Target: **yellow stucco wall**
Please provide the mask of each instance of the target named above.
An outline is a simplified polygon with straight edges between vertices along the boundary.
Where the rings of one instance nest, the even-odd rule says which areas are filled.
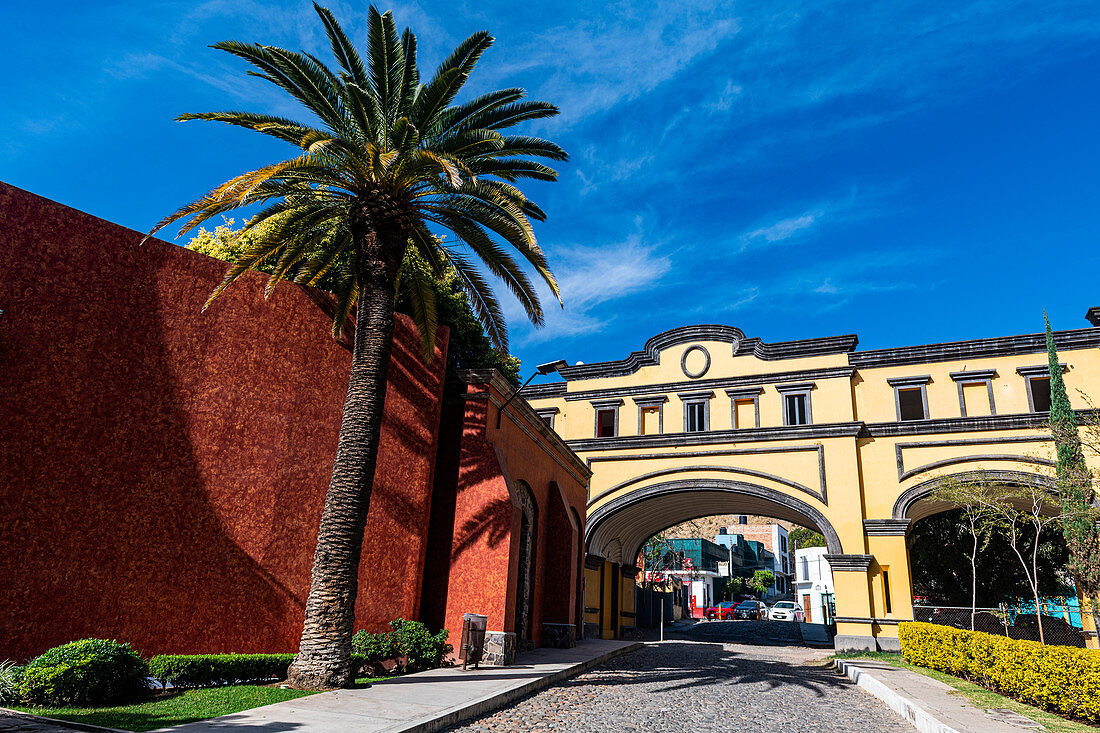
[[[673,330],[650,339],[643,350],[622,361],[564,368],[565,385],[533,388],[524,394],[536,410],[556,409],[552,426],[593,470],[590,484],[587,539],[589,553],[621,565],[633,565],[638,543],[659,530],[693,517],[719,513],[754,513],[780,517],[818,528],[831,540],[830,553],[847,557],[833,568],[840,636],[896,641],[896,621],[912,618],[911,583],[904,523],[940,508],[911,500],[940,478],[982,471],[1011,475],[1050,476],[1053,452],[1042,414],[1031,413],[1026,374],[1048,364],[1042,334],[860,352],[853,336],[767,344],[727,327],[701,326]],[[1089,396],[1100,403],[1100,327],[1056,333],[1066,383],[1074,408],[1087,409]],[[899,422],[892,379],[923,385],[928,410],[924,419]],[[809,425],[784,426],[784,391],[809,383]],[[686,433],[682,393],[710,393],[706,431]],[[602,632],[606,636],[633,622],[609,619],[611,571],[605,566],[603,592],[586,591],[586,606],[605,608]],[[756,394],[760,424],[734,428],[733,401],[747,390]],[[663,398],[661,433],[641,435],[638,403]],[[967,415],[960,408],[958,374],[986,371],[995,401],[991,415],[984,381],[966,389]],[[618,405],[617,434],[607,438],[596,438],[596,409]],[[623,578],[619,611],[633,611],[633,581]],[[585,570],[587,585],[599,584],[599,571]],[[889,576],[889,612],[886,604],[883,568]],[[597,614],[585,613],[586,622],[597,622]]]

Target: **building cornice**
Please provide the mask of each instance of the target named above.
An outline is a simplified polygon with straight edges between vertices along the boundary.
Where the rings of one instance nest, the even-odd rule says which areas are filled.
[[[813,425],[785,426],[714,431],[583,439],[567,441],[567,445],[575,451],[581,452],[639,448],[676,447],[714,444],[747,443],[780,440],[795,440],[856,437],[864,427],[862,421]]]
[[[866,554],[825,554],[823,556],[829,564],[830,568],[833,572],[844,571],[856,572],[865,571],[869,569],[871,563],[874,559],[873,555]]]
[[[847,366],[750,375],[704,380],[698,380],[642,385],[633,385],[611,388],[562,393],[566,401],[583,401],[603,398],[648,395],[686,391],[721,390],[744,386],[760,387],[761,385],[835,378],[851,378],[855,370]]]
[[[908,530],[911,520],[907,519],[889,519],[863,519],[865,534],[868,536],[905,536]]]
[[[849,362],[853,367],[865,369],[948,361],[961,361],[1046,352],[1045,333],[939,343],[855,352],[849,355]],[[1100,347],[1100,330],[1091,328],[1054,332],[1055,344],[1060,351],[1066,351]]]
[[[702,324],[682,327],[663,332],[647,340],[642,350],[633,352],[626,359],[565,367],[558,371],[566,381],[628,376],[633,374],[643,367],[658,365],[660,351],[676,345],[703,341],[730,343],[733,356],[752,355],[767,361],[853,352],[858,342],[856,335],[848,335],[783,342],[768,344],[757,338],[746,338],[739,328],[715,324]]]
[[[861,437],[886,437],[916,435],[931,435],[960,432],[978,432],[998,430],[1013,430],[1039,428],[1046,426],[1049,421],[1049,413],[1025,413],[1005,415],[933,419],[882,423],[867,423]],[[1100,414],[1100,410],[1074,410],[1080,418],[1091,418]]]

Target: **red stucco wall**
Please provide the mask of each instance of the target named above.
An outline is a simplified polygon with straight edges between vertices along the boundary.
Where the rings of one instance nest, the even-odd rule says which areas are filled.
[[[577,624],[576,611],[580,580],[580,557],[587,492],[587,470],[562,442],[538,436],[541,421],[530,408],[513,401],[497,429],[497,406],[509,397],[488,381],[467,374],[465,412],[458,477],[445,623],[455,640],[460,637],[463,612],[487,614],[489,631],[515,631],[515,618],[520,519],[508,485],[521,482],[530,488],[538,508],[531,606],[532,637],[536,645],[541,644],[542,622]]]
[[[334,455],[350,356],[330,338],[328,318],[295,286],[281,286],[270,301],[263,300],[259,274],[231,288],[204,314],[199,310],[226,267],[217,261],[156,240],[139,247],[140,234],[0,183],[0,525],[0,658],[24,659],[55,644],[90,636],[119,638],[146,652],[294,651],[297,647],[319,517]],[[396,616],[417,618],[445,351],[425,365],[410,322],[400,319],[390,374],[380,461],[364,545],[356,626],[378,628]]]

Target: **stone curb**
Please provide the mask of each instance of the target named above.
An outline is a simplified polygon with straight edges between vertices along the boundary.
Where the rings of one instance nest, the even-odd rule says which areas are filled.
[[[11,709],[4,708],[0,708],[0,713],[8,713],[14,716],[40,723],[55,725],[60,727],[86,731],[93,733],[133,733],[130,731],[98,726],[86,723],[74,722],[66,720],[46,717]]]
[[[586,671],[591,668],[616,657],[635,651],[643,646],[642,643],[635,643],[612,650],[593,658],[502,692],[490,694],[478,699],[460,704],[441,713],[409,722],[403,722],[383,730],[378,733],[432,733],[460,722],[496,710],[532,693]]]
[[[909,722],[922,733],[966,733],[943,723],[930,714],[914,701],[902,695],[871,675],[868,671],[844,660],[834,660],[834,666],[843,674],[867,692],[881,700],[888,706]]]

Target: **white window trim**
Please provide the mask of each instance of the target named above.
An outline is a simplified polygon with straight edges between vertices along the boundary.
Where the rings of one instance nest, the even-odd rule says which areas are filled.
[[[931,381],[931,375],[921,375],[919,376],[903,377],[887,379],[887,383],[894,389],[896,416],[897,422],[903,422],[901,414],[899,390],[920,388],[923,408],[923,420],[930,419],[926,385]],[[904,422],[917,422],[914,420],[906,420]]]

